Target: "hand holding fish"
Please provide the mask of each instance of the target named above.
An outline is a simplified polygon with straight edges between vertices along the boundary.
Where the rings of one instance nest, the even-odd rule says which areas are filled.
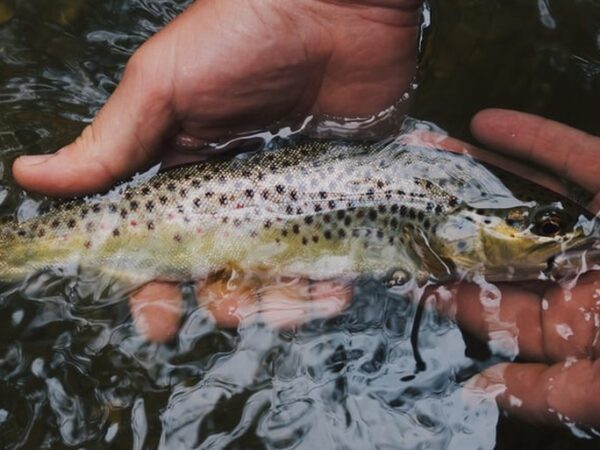
[[[221,141],[272,126],[301,125],[308,115],[345,118],[368,117],[395,104],[407,90],[415,71],[421,0],[351,0],[339,1],[315,0],[202,0],[194,3],[182,14],[143,45],[132,57],[118,87],[92,123],[77,140],[54,154],[19,158],[14,165],[14,176],[26,189],[63,197],[93,193],[103,190],[162,159],[171,159],[176,150],[201,150],[208,143]]]
[[[470,382],[472,389],[498,394],[497,400],[501,407],[511,413],[526,420],[547,423],[565,422],[594,427],[600,426],[600,402],[598,394],[600,387],[600,271],[591,271],[564,285],[540,282],[536,285],[498,284],[500,297],[496,310],[491,313],[482,303],[481,298],[484,288],[471,284],[446,286],[435,294],[437,306],[444,311],[452,310],[460,327],[496,347],[517,346],[519,361],[490,368]],[[558,123],[527,114],[500,110],[487,110],[477,115],[472,122],[472,132],[481,142],[508,155],[515,156],[541,164],[556,174],[579,184],[596,196],[589,208],[595,212],[600,208],[600,139]]]

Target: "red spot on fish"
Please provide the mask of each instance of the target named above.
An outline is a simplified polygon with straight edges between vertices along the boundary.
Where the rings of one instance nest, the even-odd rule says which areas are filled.
[[[91,241],[87,241],[84,243],[84,247],[87,249],[90,249],[92,244],[91,245]]]
[[[202,234],[203,233],[203,229],[199,228],[198,227],[196,231],[198,234]]]
[[[236,206],[236,209],[240,209],[244,208],[244,205],[240,203],[239,202]]]
[[[100,228],[102,230],[107,230],[108,228],[108,227],[105,223],[101,223]]]
[[[169,220],[173,220],[174,219],[174,215],[173,213],[169,213],[167,216],[167,217]]]
[[[131,226],[135,226],[134,227],[138,225],[138,222],[135,220],[133,220],[130,222]]]

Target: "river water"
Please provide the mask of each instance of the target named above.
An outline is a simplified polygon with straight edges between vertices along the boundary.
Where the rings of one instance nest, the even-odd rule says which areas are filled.
[[[175,344],[151,345],[134,333],[126,301],[110,286],[99,287],[93,281],[58,279],[42,274],[25,285],[2,287],[0,298],[0,449],[184,448],[273,449],[493,449],[600,448],[600,441],[583,439],[570,430],[538,428],[502,416],[491,400],[466,398],[461,386],[471,375],[499,360],[484,347],[463,334],[451,321],[426,310],[419,326],[419,350],[427,369],[418,371],[411,338],[416,307],[376,282],[365,279],[357,288],[352,306],[336,318],[313,321],[293,331],[282,331],[251,323],[232,331],[216,328],[204,310],[190,309]],[[431,0],[425,13],[418,79],[411,116],[434,123],[456,137],[469,140],[468,119],[481,108],[495,106],[537,113],[600,135],[597,107],[600,102],[600,2],[592,0],[457,0],[453,2]],[[0,215],[29,218],[45,206],[45,198],[26,193],[14,183],[9,168],[19,154],[54,150],[74,138],[108,98],[133,50],[187,6],[188,0],[0,0]]]

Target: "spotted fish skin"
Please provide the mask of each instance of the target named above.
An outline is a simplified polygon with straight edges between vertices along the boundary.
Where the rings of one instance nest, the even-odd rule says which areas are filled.
[[[168,170],[141,184],[124,189],[120,194],[67,202],[32,220],[5,224],[0,231],[0,278],[8,280],[18,279],[48,268],[73,267],[92,268],[133,284],[140,284],[155,279],[182,281],[203,278],[217,271],[230,268],[320,279],[363,275],[381,276],[393,269],[442,275],[453,271],[449,258],[436,256],[430,242],[436,243],[439,226],[463,210],[482,207],[499,209],[522,208],[527,203],[514,197],[506,186],[484,167],[463,156],[407,145],[395,140],[377,146],[320,142],[236,158],[230,161],[207,162]]]

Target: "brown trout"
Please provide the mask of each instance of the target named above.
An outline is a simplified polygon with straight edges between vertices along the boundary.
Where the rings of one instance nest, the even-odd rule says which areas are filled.
[[[437,281],[483,275],[489,280],[530,279],[540,277],[559,253],[593,246],[598,237],[596,220],[581,207],[531,182],[503,172],[496,173],[466,156],[408,145],[395,140],[375,146],[326,142],[314,143],[238,157],[228,161],[207,162],[168,170],[142,183],[102,197],[65,202],[31,221],[5,223],[0,230],[0,280],[17,280],[46,269],[89,268],[136,286],[155,279],[179,281],[201,279],[222,270],[234,269],[247,273],[257,272],[314,279],[349,278],[365,275],[383,278],[395,272]]]

